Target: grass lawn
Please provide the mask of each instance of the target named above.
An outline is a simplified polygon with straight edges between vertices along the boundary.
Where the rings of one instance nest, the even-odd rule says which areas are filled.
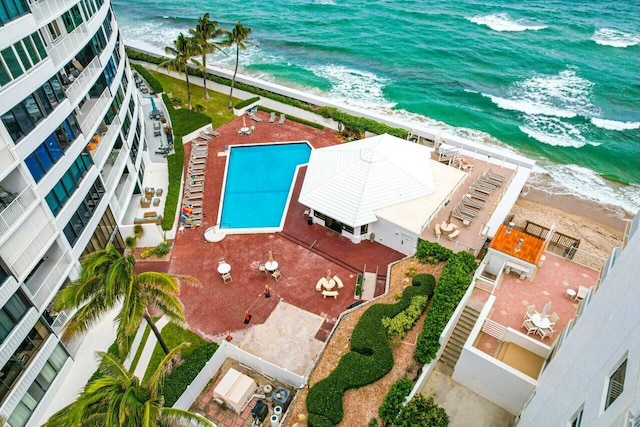
[[[190,84],[191,98],[193,109],[198,104],[202,105],[205,109],[203,113],[210,117],[214,128],[231,121],[237,117],[233,114],[233,110],[228,109],[228,94],[219,93],[207,88],[211,98],[208,100],[204,100],[204,88],[196,85]],[[152,70],[148,71],[161,83],[166,94],[171,94],[173,98],[180,98],[183,102],[182,106],[186,108],[187,98],[186,82],[157,72]],[[234,98],[234,104],[240,100]]]
[[[184,342],[188,342],[192,345],[183,348],[182,352],[183,356],[187,356],[196,348],[206,342],[206,341],[196,334],[188,330],[183,329],[175,324],[169,323],[161,330],[161,334],[170,350],[171,349]],[[148,379],[155,370],[165,355],[160,345],[156,344],[155,348],[152,355],[147,368],[144,379]]]

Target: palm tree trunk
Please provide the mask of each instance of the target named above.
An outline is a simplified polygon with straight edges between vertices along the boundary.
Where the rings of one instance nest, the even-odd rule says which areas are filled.
[[[237,47],[236,56],[236,60],[234,72],[231,84],[230,95],[229,100],[229,104],[228,108],[230,109],[233,107],[232,94],[235,82],[237,72],[239,63],[239,47]]]
[[[204,99],[209,101],[210,97],[207,88],[206,84],[207,80],[206,58],[206,54],[203,54],[202,57],[203,72],[204,86]]]
[[[166,356],[169,352],[170,351],[162,337],[159,330],[158,330],[149,313],[148,310],[145,309],[144,317],[154,334],[162,348]]]
[[[185,73],[187,90],[188,104],[188,109],[190,110],[192,109],[191,104],[191,98],[189,81],[188,72],[188,68],[189,67],[185,66]]]

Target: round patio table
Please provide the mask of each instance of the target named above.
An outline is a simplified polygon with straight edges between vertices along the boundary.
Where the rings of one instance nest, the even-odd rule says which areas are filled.
[[[224,274],[229,273],[231,269],[231,265],[227,263],[223,263],[218,265],[217,270],[220,274]]]
[[[269,261],[265,263],[265,267],[268,271],[272,272],[276,270],[278,267],[278,262],[274,260],[275,261]]]

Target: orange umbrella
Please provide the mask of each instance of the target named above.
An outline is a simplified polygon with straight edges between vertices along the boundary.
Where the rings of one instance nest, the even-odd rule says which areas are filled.
[[[269,262],[273,262],[274,261],[273,256],[272,250],[269,250],[268,253],[268,260]]]

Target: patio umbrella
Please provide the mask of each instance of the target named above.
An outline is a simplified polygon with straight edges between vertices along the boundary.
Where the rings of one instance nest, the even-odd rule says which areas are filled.
[[[268,253],[268,260],[269,262],[273,262],[274,261],[273,256],[272,250],[269,250]]]
[[[544,318],[548,316],[548,311],[550,310],[551,306],[551,302],[549,301],[544,307],[542,312],[541,314],[541,318]]]
[[[242,118],[243,123],[243,127],[247,127],[246,124],[246,120],[244,116]]]
[[[453,209],[449,214],[446,222],[447,224],[447,225],[451,223],[452,216],[453,212]]]
[[[331,280],[331,269],[327,269],[326,277],[327,281],[330,280]]]

